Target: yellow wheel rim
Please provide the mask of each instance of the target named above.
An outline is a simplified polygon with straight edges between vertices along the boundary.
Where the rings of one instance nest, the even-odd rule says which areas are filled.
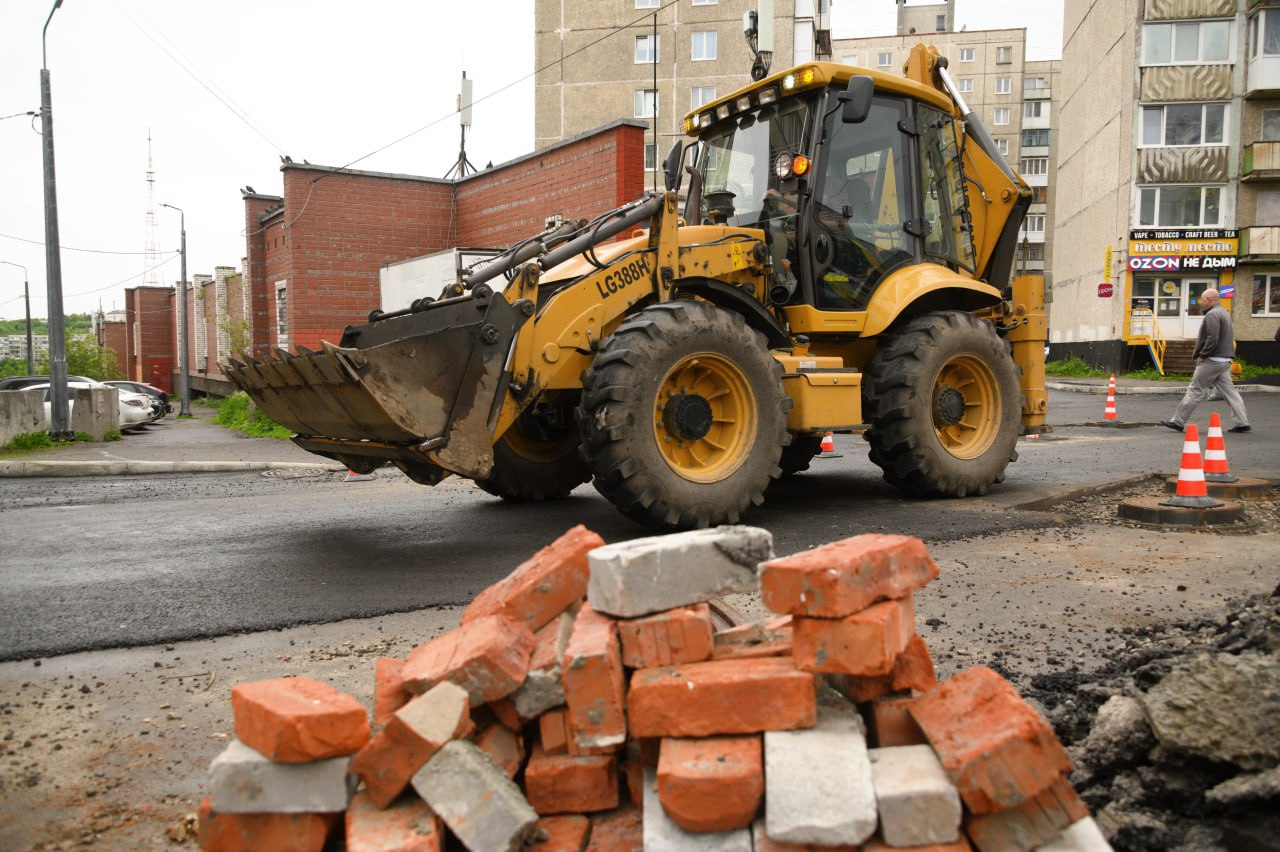
[[[551,434],[539,435],[537,425],[527,423],[523,416],[502,435],[510,449],[523,459],[536,463],[556,461],[578,444],[578,435],[573,430],[566,430],[559,436]]]
[[[701,483],[718,482],[738,470],[754,445],[758,426],[756,398],[746,377],[734,363],[718,355],[699,354],[684,358],[669,371],[660,383],[653,411],[654,436],[660,453],[668,465],[684,479]]]
[[[952,456],[963,459],[978,458],[990,448],[998,435],[1002,414],[1002,407],[995,377],[989,366],[972,355],[961,355],[947,362],[940,371],[934,387],[932,403],[932,415],[935,432],[939,442]]]

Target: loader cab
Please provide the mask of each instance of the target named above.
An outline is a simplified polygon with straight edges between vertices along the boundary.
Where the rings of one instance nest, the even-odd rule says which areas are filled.
[[[825,311],[865,311],[873,291],[895,271],[924,261],[972,273],[975,264],[955,126],[950,113],[903,95],[879,91],[852,110],[853,87],[844,79],[827,86],[743,109],[758,98],[769,101],[768,87],[719,105],[698,119],[704,123],[698,167],[686,214],[686,221],[763,229],[773,262],[773,278],[767,291],[773,305],[808,304]]]

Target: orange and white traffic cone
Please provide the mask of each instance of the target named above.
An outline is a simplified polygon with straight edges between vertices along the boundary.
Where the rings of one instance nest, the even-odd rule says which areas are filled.
[[[1209,482],[1237,482],[1237,477],[1230,472],[1225,449],[1225,443],[1219,414],[1211,413],[1203,461],[1205,478]]]
[[[820,457],[827,457],[831,458],[840,457],[835,451],[833,436],[832,432],[826,432],[823,437],[820,444]]]
[[[344,482],[359,481],[366,481],[375,479],[374,473],[362,474],[350,469],[349,468],[342,481]]]
[[[1208,496],[1199,444],[1197,427],[1193,424],[1186,424],[1184,436],[1184,444],[1175,495],[1160,505],[1188,508],[1211,508],[1224,505]]]
[[[1115,395],[1115,377],[1113,373],[1110,378],[1108,389],[1108,394],[1104,411],[1104,420],[1115,422],[1117,418]]]

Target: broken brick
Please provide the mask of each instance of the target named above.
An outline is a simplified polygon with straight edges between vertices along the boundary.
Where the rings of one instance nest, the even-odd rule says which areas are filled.
[[[524,759],[525,752],[521,735],[501,723],[496,723],[484,727],[475,738],[476,745],[494,761],[509,777],[513,779]]]
[[[602,537],[578,524],[515,569],[510,575],[481,592],[463,611],[460,623],[465,624],[492,615],[503,615],[521,623],[531,631],[537,631],[586,595],[589,572],[587,553],[605,544]]]
[[[771,612],[823,618],[841,618],[858,613],[877,601],[902,597],[922,587],[930,580],[938,576],[939,570],[920,539],[907,536],[875,534],[866,534],[824,545],[796,555],[770,560],[760,566],[761,601]]]
[[[567,813],[585,813],[609,810],[617,807],[619,800],[617,762],[612,755],[594,755],[577,757],[565,754],[555,755],[544,752],[540,746],[535,746],[524,771],[525,791],[529,802],[539,815]]]
[[[666,815],[682,829],[689,832],[723,832],[750,827],[763,800],[765,779],[761,738],[757,735],[696,738],[663,738],[657,770],[658,798]]]
[[[911,696],[900,696],[886,695],[874,699],[870,705],[869,719],[872,739],[878,748],[927,744],[929,740],[909,712],[910,703],[914,700]]]
[[[614,620],[584,605],[577,615],[564,655],[562,677],[568,709],[568,728],[578,747],[585,748],[614,748],[621,745],[626,735],[625,696],[626,682]]]
[[[792,655],[797,668],[806,671],[871,676],[888,674],[914,634],[914,610],[911,596],[907,596],[873,605],[858,613],[839,619],[796,617],[793,623],[793,640]]]
[[[662,665],[671,665],[706,660],[711,656],[713,631],[709,606],[705,602],[660,612],[650,616],[619,620],[617,624],[623,664],[632,668],[644,668]]]
[[[282,763],[301,763],[353,754],[366,744],[371,733],[366,710],[357,700],[327,684],[307,678],[279,678],[240,684],[232,689],[232,704],[235,734],[238,739],[271,760]]]
[[[644,852],[643,839],[643,814],[638,806],[626,806],[608,812],[590,815],[591,830],[586,852]]]
[[[496,615],[476,619],[415,648],[408,656],[401,672],[406,688],[416,694],[423,693],[440,682],[450,681],[467,690],[473,705],[488,703],[509,695],[524,681],[533,647],[533,634],[523,625],[504,616]]]
[[[1088,816],[1088,809],[1065,779],[1060,777],[1044,789],[1018,806],[989,814],[970,814],[965,828],[973,845],[982,852],[1003,852],[1016,849],[1031,849],[1053,840],[1065,829],[1074,823]]]
[[[585,849],[591,826],[590,820],[585,815],[556,815],[541,817],[537,822],[533,833],[527,842],[526,849],[530,852],[581,852]]]
[[[895,658],[890,674],[874,676],[828,675],[832,686],[850,699],[858,703],[864,703],[889,694],[914,690],[923,692],[933,688],[938,683],[934,666],[924,640],[917,634],[911,637],[902,653]]]
[[[377,804],[362,790],[355,795],[346,813],[345,824],[346,852],[440,852],[444,847],[444,827],[439,819],[422,800],[412,796],[402,797],[385,809]]]
[[[333,813],[214,813],[208,796],[201,802],[198,812],[197,839],[200,849],[206,852],[249,852],[253,850],[268,849],[280,852],[321,852],[332,827],[337,821],[338,815]]]
[[[405,660],[393,658],[378,658],[375,662],[375,682],[373,716],[373,726],[378,729],[385,725],[392,715],[412,698],[412,694],[406,691],[401,673]]]
[[[717,632],[713,635],[712,660],[740,658],[776,656],[790,656],[792,652],[792,616],[784,615],[742,625]]]

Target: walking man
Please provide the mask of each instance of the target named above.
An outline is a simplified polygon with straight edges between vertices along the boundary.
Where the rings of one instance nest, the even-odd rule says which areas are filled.
[[[1215,389],[1229,403],[1234,423],[1228,431],[1235,433],[1246,433],[1251,431],[1243,400],[1233,384],[1230,369],[1234,354],[1234,338],[1232,321],[1229,313],[1220,306],[1220,295],[1218,289],[1210,288],[1203,291],[1199,301],[1203,311],[1203,317],[1192,356],[1196,365],[1190,385],[1172,418],[1160,421],[1160,425],[1182,432],[1188,419],[1199,404]]]

